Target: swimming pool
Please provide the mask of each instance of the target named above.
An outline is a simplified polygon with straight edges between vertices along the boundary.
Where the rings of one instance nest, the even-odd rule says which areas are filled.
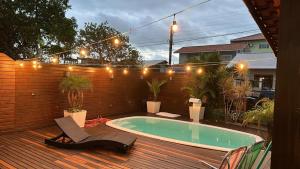
[[[128,117],[112,120],[106,123],[108,126],[125,131],[149,137],[163,140],[177,143],[187,145],[205,148],[223,151],[229,151],[233,149],[237,148],[241,146],[246,146],[262,140],[259,136],[238,131],[234,130],[202,124],[169,119],[155,117],[139,116],[134,116],[132,117]]]

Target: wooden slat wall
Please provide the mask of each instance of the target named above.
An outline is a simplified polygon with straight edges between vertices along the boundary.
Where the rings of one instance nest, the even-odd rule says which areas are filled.
[[[14,129],[15,123],[15,67],[15,63],[12,59],[5,55],[1,53],[0,54],[0,131],[11,131]]]
[[[43,64],[41,69],[35,69],[31,62],[12,61],[8,56],[2,55],[0,62],[1,76],[0,74],[1,85],[0,89],[1,93],[0,110],[0,131],[6,131],[10,129],[19,130],[47,126],[53,123],[53,119],[59,117],[63,117],[63,111],[67,106],[65,95],[59,91],[59,83],[68,71],[68,66],[60,65]],[[182,74],[176,74],[171,81],[167,75],[163,73],[148,72],[150,73],[141,80],[140,70],[132,71],[127,75],[123,75],[121,70],[114,70],[114,79],[111,79],[107,71],[103,68],[79,67],[73,66],[73,70],[69,73],[85,76],[91,80],[93,85],[93,91],[85,93],[84,107],[88,112],[88,119],[95,118],[99,114],[103,116],[116,115],[122,113],[146,112],[146,102],[149,94],[146,80],[151,80],[152,78],[167,79],[168,83],[162,87],[161,92],[160,99],[162,103],[161,111],[165,111],[173,113],[188,115],[188,111],[184,94],[181,89],[187,81],[188,75]],[[23,62],[23,66],[19,65]]]

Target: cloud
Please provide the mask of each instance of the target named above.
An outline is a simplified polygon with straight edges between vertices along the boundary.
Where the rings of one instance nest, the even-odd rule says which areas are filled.
[[[230,39],[238,37],[246,34],[227,36],[222,37],[201,39],[201,37],[236,32],[258,28],[249,13],[242,0],[211,0],[210,2],[198,6],[183,13],[177,15],[176,19],[179,26],[179,30],[174,37],[175,42],[173,50],[175,50],[184,46],[223,43],[229,43]],[[124,32],[136,27],[168,15],[196,3],[201,2],[201,0],[145,0],[95,0],[70,0],[70,4],[73,8],[67,12],[67,16],[76,18],[80,29],[87,22],[93,22],[100,23],[106,21],[112,26],[122,32]],[[161,21],[150,26],[130,33],[129,35],[130,41],[141,53],[145,59],[167,59],[168,55],[168,48],[169,28],[173,18],[171,18]],[[176,41],[188,40],[199,36],[199,40],[176,43]],[[176,60],[178,56],[174,54]]]

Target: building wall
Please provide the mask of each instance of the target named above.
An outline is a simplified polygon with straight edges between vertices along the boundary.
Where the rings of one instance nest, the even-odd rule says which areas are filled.
[[[273,77],[272,88],[274,90],[275,90],[276,74],[276,70],[274,69],[251,69],[253,70],[249,70],[249,78],[250,80],[254,80],[254,76],[257,75],[271,75]],[[259,88],[255,88],[255,87],[252,89],[257,90],[262,90]]]
[[[208,54],[217,53],[215,52],[205,52],[201,53],[180,53],[179,56],[179,64],[184,64],[188,62],[190,58],[196,57],[200,57],[200,55],[204,54]],[[236,55],[237,52],[235,51],[222,51],[218,52],[220,55],[220,60],[225,61],[229,61],[233,59]]]
[[[28,129],[37,128],[53,124],[53,118],[63,117],[63,110],[67,108],[66,96],[59,91],[59,83],[68,71],[68,67],[64,65],[59,65],[43,64],[41,69],[34,69],[31,62],[15,62],[7,56],[0,54],[0,133],[11,131],[18,131]],[[93,85],[93,90],[85,93],[84,104],[84,108],[88,111],[87,118],[89,119],[97,117],[99,114],[105,117],[120,114],[146,112],[146,102],[149,95],[149,91],[146,84],[146,80],[150,81],[152,78],[167,79],[168,83],[161,88],[161,94],[159,98],[162,102],[161,111],[176,113],[188,116],[188,111],[186,103],[187,99],[185,94],[180,90],[191,76],[184,74],[175,74],[171,81],[166,73],[151,72],[141,79],[141,71],[137,70],[130,70],[129,75],[123,75],[121,70],[115,70],[113,80],[104,68],[78,67],[73,67],[71,74],[85,76],[91,80]],[[23,67],[19,64],[23,63]]]
[[[248,44],[248,48],[250,53],[268,53],[273,52],[271,48],[268,44],[269,43],[265,40],[261,40],[257,41],[253,41],[245,42]],[[266,48],[262,48],[258,47],[261,45],[259,44],[265,44],[269,46],[270,47]]]

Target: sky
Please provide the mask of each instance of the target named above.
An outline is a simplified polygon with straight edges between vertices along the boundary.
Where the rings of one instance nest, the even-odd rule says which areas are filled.
[[[122,32],[127,32],[131,43],[142,55],[144,60],[168,60],[168,49],[169,29],[173,19],[172,17],[163,20],[141,29],[134,29],[140,26],[169,15],[198,3],[206,1],[207,0],[70,0],[71,9],[67,11],[67,17],[75,17],[78,25],[78,29],[83,28],[85,23],[90,22],[99,23],[107,21],[113,27]],[[202,4],[176,15],[176,21],[179,29],[174,35],[174,41],[173,52],[178,49],[185,46],[195,46],[213,44],[230,43],[230,39],[253,34],[260,32],[256,24],[242,0],[212,0]],[[173,53],[173,64],[178,63],[178,54]],[[248,32],[231,35],[221,36],[218,35],[230,34],[244,31]]]

